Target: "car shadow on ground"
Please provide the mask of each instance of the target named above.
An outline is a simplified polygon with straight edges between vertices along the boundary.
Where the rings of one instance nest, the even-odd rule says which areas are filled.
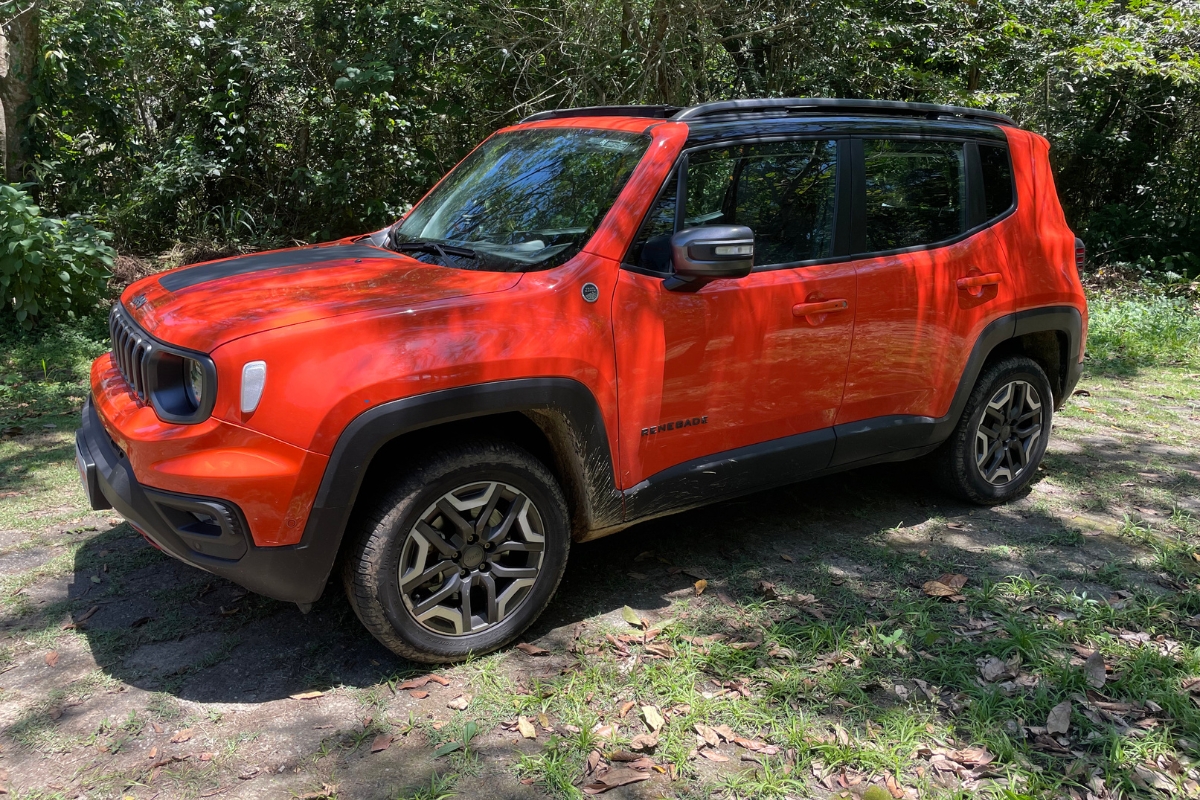
[[[365,687],[427,668],[396,656],[377,643],[359,624],[334,575],[320,600],[307,615],[293,605],[265,598],[161,554],[125,524],[90,540],[77,551],[74,572],[66,588],[78,629],[84,634],[99,667],[111,677],[138,688],[201,703],[259,703],[332,686]],[[569,640],[576,623],[630,606],[649,613],[664,610],[702,576],[718,591],[734,601],[754,596],[754,581],[819,568],[824,574],[856,574],[855,551],[877,546],[881,523],[911,527],[933,518],[970,514],[973,510],[932,489],[924,472],[909,465],[883,465],[798,484],[644,523],[604,539],[574,546],[564,578],[550,607],[526,634],[526,639]]]

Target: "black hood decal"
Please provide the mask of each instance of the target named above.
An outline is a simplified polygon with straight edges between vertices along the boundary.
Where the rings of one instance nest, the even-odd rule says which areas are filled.
[[[321,246],[236,257],[175,271],[160,277],[159,282],[164,289],[172,292],[211,281],[242,274],[290,266],[301,266],[318,267],[325,263],[350,259],[403,258],[399,254],[368,245],[356,244]]]

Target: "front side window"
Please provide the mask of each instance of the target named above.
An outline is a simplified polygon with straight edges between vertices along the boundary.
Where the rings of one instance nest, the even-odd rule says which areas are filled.
[[[602,221],[649,145],[649,136],[612,131],[566,128],[550,128],[500,133],[484,143],[457,167],[391,233],[388,246],[422,260],[462,268],[496,271],[525,271],[558,266],[580,251]]]
[[[959,143],[876,139],[864,141],[866,195],[865,234],[865,252],[878,252],[931,244],[951,238],[966,231],[968,226],[963,144]]]
[[[746,225],[753,231],[755,238],[755,264],[778,265],[824,258],[832,256],[836,189],[837,144],[829,140],[807,140],[779,143],[745,145],[698,152],[689,156],[684,227],[718,224]]]

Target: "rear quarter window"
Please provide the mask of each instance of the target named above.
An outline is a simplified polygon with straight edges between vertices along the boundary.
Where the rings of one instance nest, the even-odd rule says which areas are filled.
[[[988,221],[1002,215],[1012,208],[1014,201],[1013,177],[1008,147],[980,144],[978,148],[983,179],[985,214]]]

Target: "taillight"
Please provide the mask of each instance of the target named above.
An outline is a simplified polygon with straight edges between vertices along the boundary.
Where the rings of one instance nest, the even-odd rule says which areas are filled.
[[[1075,264],[1078,271],[1082,273],[1084,269],[1086,260],[1086,247],[1084,242],[1080,239],[1076,237],[1075,244]]]

